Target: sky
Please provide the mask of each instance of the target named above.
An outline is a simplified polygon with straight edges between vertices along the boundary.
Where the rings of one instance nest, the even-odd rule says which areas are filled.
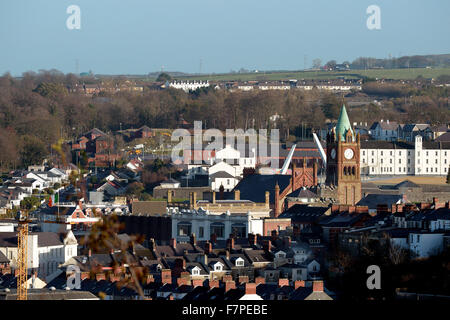
[[[0,0],[0,74],[7,72],[19,77],[23,72],[54,69],[67,73],[92,71],[97,74],[144,74],[161,70],[194,73],[221,73],[242,68],[253,70],[297,70],[312,66],[313,59],[320,58],[323,63],[333,59],[338,62],[351,61],[360,56],[367,56],[379,58],[397,57],[405,55],[450,53],[450,1],[444,0],[183,0]],[[380,8],[381,30],[369,30],[366,23],[370,15],[365,12],[370,5],[376,5]],[[81,28],[70,30],[65,23],[71,15],[66,12],[69,5],[77,5],[81,12]]]

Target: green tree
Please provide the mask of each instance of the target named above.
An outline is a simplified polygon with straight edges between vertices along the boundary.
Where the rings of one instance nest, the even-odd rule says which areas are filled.
[[[31,210],[37,208],[40,204],[41,203],[39,198],[35,197],[26,197],[21,201],[20,206],[22,209]]]
[[[170,81],[172,79],[170,75],[166,73],[160,73],[157,79],[157,81],[161,82]]]

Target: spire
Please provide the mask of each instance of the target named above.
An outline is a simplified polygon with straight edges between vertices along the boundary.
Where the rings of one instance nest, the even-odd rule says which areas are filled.
[[[353,131],[351,127],[351,126],[346,109],[345,104],[343,104],[338,121],[336,127],[336,136],[338,137],[340,136],[341,141],[345,141],[345,137],[348,130],[350,130],[353,136]]]

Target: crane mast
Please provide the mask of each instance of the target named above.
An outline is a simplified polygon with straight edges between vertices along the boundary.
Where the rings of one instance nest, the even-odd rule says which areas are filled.
[[[17,300],[27,300],[27,291],[28,253],[28,216],[26,212],[24,216],[21,215],[19,219],[18,232],[18,254],[17,265],[18,269],[17,290]]]

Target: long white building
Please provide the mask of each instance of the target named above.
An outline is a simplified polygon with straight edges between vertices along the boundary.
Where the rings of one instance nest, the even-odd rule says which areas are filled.
[[[414,142],[386,141],[361,141],[360,157],[361,169],[361,175],[417,175],[446,176],[448,172],[450,163],[450,143],[446,142],[433,142],[423,141],[421,136],[416,136]]]

